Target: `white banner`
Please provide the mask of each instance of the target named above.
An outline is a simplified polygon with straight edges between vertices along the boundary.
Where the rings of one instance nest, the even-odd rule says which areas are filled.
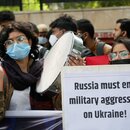
[[[61,75],[62,77],[62,89],[63,119],[63,126],[64,130],[130,130],[130,75],[130,65],[110,65],[106,66],[97,66],[75,67],[64,67],[64,68]]]
[[[6,111],[6,113],[5,117],[0,123],[0,130],[63,130],[62,125],[62,111],[51,111],[43,110],[45,111],[41,110],[28,110],[26,111]]]

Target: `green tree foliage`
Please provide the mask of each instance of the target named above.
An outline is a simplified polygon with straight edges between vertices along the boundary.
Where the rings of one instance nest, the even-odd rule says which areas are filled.
[[[17,6],[0,6],[0,11],[5,10],[6,10],[19,11],[21,9]]]
[[[65,2],[58,3],[60,2],[56,3],[43,3],[42,5],[42,9],[46,11],[52,10],[56,10],[71,9],[80,9],[93,8],[108,7],[125,6],[130,6],[130,0],[96,0],[98,1],[94,0],[88,1],[86,0],[86,2],[67,2],[63,3]],[[22,0],[22,7],[23,11],[40,11],[41,7],[40,6],[40,0]],[[16,6],[0,6],[0,10],[6,10],[19,11],[20,9],[20,7]]]
[[[100,1],[96,1],[82,2],[76,2],[78,3],[74,2],[68,3],[64,3],[64,9],[71,9],[69,8],[73,9],[71,8],[75,9],[79,9],[94,8],[106,7],[110,7],[125,6],[130,6],[130,0],[98,0]]]
[[[39,6],[40,8],[39,0],[22,0],[23,10],[26,11],[36,11],[40,10]]]

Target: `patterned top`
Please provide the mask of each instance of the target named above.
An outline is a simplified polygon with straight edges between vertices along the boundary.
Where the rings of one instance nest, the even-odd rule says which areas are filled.
[[[6,75],[5,73],[4,75],[3,82],[3,86],[4,90],[2,91],[0,91],[0,121],[4,118],[5,114],[5,112],[8,108],[10,103],[11,96],[12,98],[13,88],[11,84],[10,84]]]

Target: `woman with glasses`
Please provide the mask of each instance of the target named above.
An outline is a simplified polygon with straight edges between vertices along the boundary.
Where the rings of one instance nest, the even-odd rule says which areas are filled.
[[[0,121],[4,116],[5,112],[7,109],[14,110],[26,110],[33,109],[33,104],[30,103],[31,99],[35,97],[40,96],[35,91],[37,81],[40,79],[41,73],[43,69],[43,59],[39,60],[35,60],[38,58],[39,53],[36,45],[38,40],[37,39],[31,31],[29,27],[28,23],[22,22],[12,22],[9,27],[4,28],[1,32],[0,35],[0,55],[2,58],[0,69]]]
[[[130,64],[130,39],[125,38],[121,38],[117,40],[116,40],[114,44],[113,45],[111,52],[109,55],[110,59],[110,64]]]

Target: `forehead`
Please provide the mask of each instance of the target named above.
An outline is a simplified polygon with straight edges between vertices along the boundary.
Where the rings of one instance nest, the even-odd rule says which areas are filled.
[[[16,31],[14,31],[10,33],[8,39],[12,39],[17,37],[21,35],[24,35],[24,33]]]
[[[60,28],[54,27],[56,28],[52,28],[52,33],[54,33],[60,31]]]
[[[11,22],[12,21],[3,21],[5,22],[0,22],[0,25],[4,27],[9,25]]]
[[[116,44],[113,48],[113,52],[119,52],[124,50],[128,50],[125,46],[124,44],[120,43]]]

